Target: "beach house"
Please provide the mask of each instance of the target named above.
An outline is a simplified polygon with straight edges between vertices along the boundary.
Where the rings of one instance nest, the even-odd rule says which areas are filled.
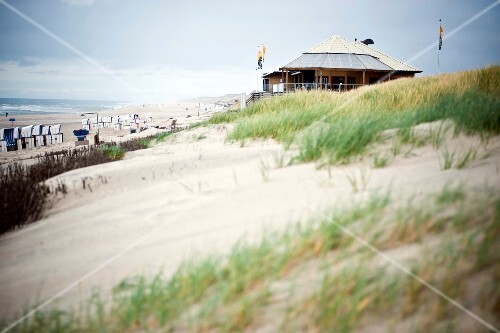
[[[313,47],[294,60],[275,71],[263,75],[263,91],[273,93],[289,91],[319,89],[338,91],[350,90],[362,85],[371,84],[404,77],[411,77],[422,71],[377,50],[370,46],[374,43],[371,39],[351,42],[340,36],[333,36]]]

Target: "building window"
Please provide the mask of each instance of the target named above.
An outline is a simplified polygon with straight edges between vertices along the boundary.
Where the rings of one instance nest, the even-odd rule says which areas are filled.
[[[344,79],[344,77],[336,76],[332,76],[332,81],[331,79],[332,85],[332,89],[338,91],[340,91],[344,89],[343,85],[345,84]]]
[[[347,89],[351,89],[355,88],[356,82],[356,78],[354,77],[348,77],[347,80]]]
[[[270,88],[269,79],[263,79],[263,90],[264,92],[268,92],[270,91],[269,88]]]

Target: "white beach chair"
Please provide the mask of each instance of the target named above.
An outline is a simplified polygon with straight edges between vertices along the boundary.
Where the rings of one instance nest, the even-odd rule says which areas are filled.
[[[42,127],[42,135],[48,135],[50,134],[50,130],[51,126],[50,125],[46,125]]]
[[[42,135],[42,124],[38,124],[40,125],[34,125],[32,129],[32,136],[35,136]]]
[[[61,124],[51,125],[51,138],[52,144],[59,144],[63,142],[63,135],[61,132]]]
[[[27,149],[31,149],[35,147],[35,138],[33,137],[27,137],[23,139],[25,140],[25,146]]]
[[[21,128],[21,138],[28,138],[32,136],[33,125],[29,125]]]
[[[42,135],[37,135],[33,138],[35,138],[35,146],[40,147],[45,145],[45,143],[44,136]]]
[[[50,132],[52,135],[56,134],[60,134],[61,128],[61,124],[56,124],[58,125],[52,125],[50,131]]]
[[[21,137],[21,129],[18,127],[14,127],[14,139],[20,139]]]
[[[0,129],[0,152],[7,152],[7,143],[4,138],[4,128]]]

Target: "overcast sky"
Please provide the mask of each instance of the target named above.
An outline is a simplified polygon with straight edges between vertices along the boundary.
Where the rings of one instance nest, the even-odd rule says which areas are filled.
[[[257,45],[264,43],[268,49],[264,65],[264,72],[273,70],[290,62],[312,47],[333,35],[340,35],[349,40],[371,38],[376,42],[373,47],[403,61],[407,61],[433,43],[437,43],[439,28],[438,20],[442,18],[445,38],[440,56],[440,72],[449,72],[477,68],[500,63],[500,0],[417,0],[413,1],[395,0],[360,1],[328,0],[256,0],[250,1],[228,0],[221,1],[197,0],[0,0],[0,97],[56,98],[124,100],[140,102],[171,101],[180,98],[202,96],[215,96],[231,93],[249,92],[257,87],[256,56]],[[437,44],[433,49],[408,63],[422,70],[422,75],[434,75],[437,71]],[[70,45],[70,49],[1,3],[7,3]],[[492,4],[496,6],[449,37],[446,35]]]

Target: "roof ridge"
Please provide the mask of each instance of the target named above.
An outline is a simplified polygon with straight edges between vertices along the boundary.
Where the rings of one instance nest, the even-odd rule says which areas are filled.
[[[362,46],[368,48],[371,50],[376,52],[397,62],[400,64],[413,68],[413,69],[418,71],[418,69],[412,66],[407,64],[400,60],[386,54],[365,44],[359,41],[358,41],[354,43],[356,43],[362,45],[364,45]],[[395,68],[394,70],[396,70]]]
[[[343,37],[339,36],[337,36],[341,38],[338,38],[339,40],[347,49],[348,50],[353,54],[355,53],[351,51],[353,50],[347,45],[346,44],[344,41],[346,41]]]
[[[329,41],[333,38],[338,36],[339,35],[335,35],[331,36],[328,38],[324,40],[318,44],[314,46],[307,51],[309,51],[318,47],[324,44]]]
[[[340,35],[333,35],[312,47],[308,49],[305,53],[340,53],[363,54],[369,54],[357,47],[357,45],[347,40]],[[346,51],[340,52],[338,50],[339,47]]]

